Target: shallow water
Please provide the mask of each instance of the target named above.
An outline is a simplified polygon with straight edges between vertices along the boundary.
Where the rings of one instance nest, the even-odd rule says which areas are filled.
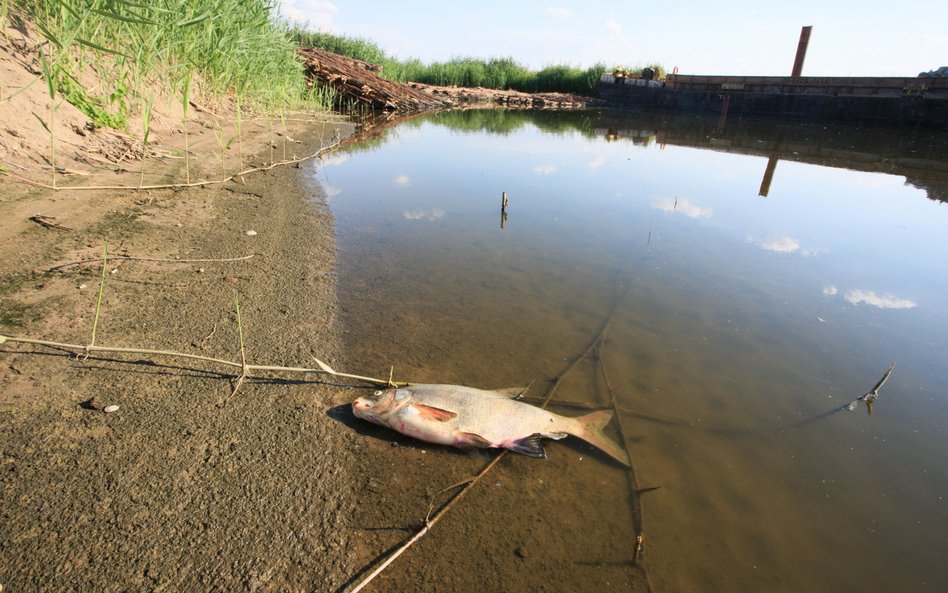
[[[339,293],[352,371],[386,377],[392,365],[396,380],[457,383],[486,388],[526,385],[538,396],[611,318],[600,361],[591,356],[571,372],[555,397],[608,407],[609,395],[596,363],[605,365],[619,405],[634,412],[621,417],[641,487],[661,486],[636,498],[621,468],[574,439],[548,443],[548,462],[508,455],[492,479],[429,535],[418,557],[386,577],[391,588],[411,583],[415,590],[646,590],[646,575],[653,591],[941,591],[948,587],[948,524],[946,450],[948,430],[948,137],[890,130],[777,125],[773,122],[659,117],[639,114],[470,111],[445,113],[401,123],[375,139],[325,159],[312,174],[328,191],[337,226]],[[430,495],[478,471],[485,461],[373,429],[365,431],[379,466],[373,500],[385,502],[365,515],[367,547],[381,553],[405,536],[378,532],[420,522]],[[872,409],[838,410],[871,388],[893,361],[898,364]],[[631,565],[635,529],[647,535],[642,570]],[[637,526],[629,502],[637,498],[644,512]],[[501,221],[501,192],[509,195],[508,217]]]

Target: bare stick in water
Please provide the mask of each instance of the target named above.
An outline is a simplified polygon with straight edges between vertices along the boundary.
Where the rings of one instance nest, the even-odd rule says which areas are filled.
[[[879,391],[888,379],[897,363],[893,362],[880,380],[875,385],[871,390],[848,404],[844,407],[848,411],[853,411],[857,406],[859,401],[863,401],[866,405],[868,414],[871,415],[872,411],[872,405],[878,397]]]

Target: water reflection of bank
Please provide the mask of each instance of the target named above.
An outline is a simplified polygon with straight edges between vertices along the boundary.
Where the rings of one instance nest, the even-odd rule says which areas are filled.
[[[596,134],[611,140],[627,140],[638,145],[658,144],[682,146],[764,157],[769,161],[762,173],[760,194],[766,196],[774,182],[777,163],[782,160],[867,172],[875,172],[906,177],[906,183],[926,191],[930,199],[948,202],[948,135],[904,128],[862,127],[843,125],[825,125],[777,122],[771,119],[744,118],[721,121],[718,117],[643,113],[623,114],[603,112],[596,122]]]
[[[547,133],[559,135],[574,133],[590,138],[597,137],[642,147],[672,145],[764,157],[769,161],[761,170],[760,194],[766,196],[780,180],[777,166],[780,160],[901,176],[911,185],[925,191],[930,199],[948,203],[948,134],[903,128],[867,127],[839,124],[829,125],[782,122],[765,118],[731,118],[723,121],[715,116],[658,112],[622,112],[610,110],[547,111],[534,110],[487,109],[483,110],[451,110],[433,114],[365,120],[364,134],[355,136],[348,142],[364,150],[380,145],[394,126],[415,127],[430,123],[463,133],[501,135],[514,134],[530,124]]]

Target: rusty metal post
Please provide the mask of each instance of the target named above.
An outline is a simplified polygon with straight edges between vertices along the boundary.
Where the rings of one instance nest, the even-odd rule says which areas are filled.
[[[759,190],[759,196],[764,197],[768,197],[775,170],[779,157],[775,155],[769,156],[769,158]]]
[[[805,26],[802,27],[795,59],[791,75],[791,77],[801,77],[803,65],[811,33],[812,26]]]

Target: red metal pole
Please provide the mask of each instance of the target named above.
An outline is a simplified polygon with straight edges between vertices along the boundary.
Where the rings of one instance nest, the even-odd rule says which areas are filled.
[[[802,72],[803,65],[810,37],[812,26],[805,26],[802,27],[795,59],[791,75],[791,77],[800,77]]]

